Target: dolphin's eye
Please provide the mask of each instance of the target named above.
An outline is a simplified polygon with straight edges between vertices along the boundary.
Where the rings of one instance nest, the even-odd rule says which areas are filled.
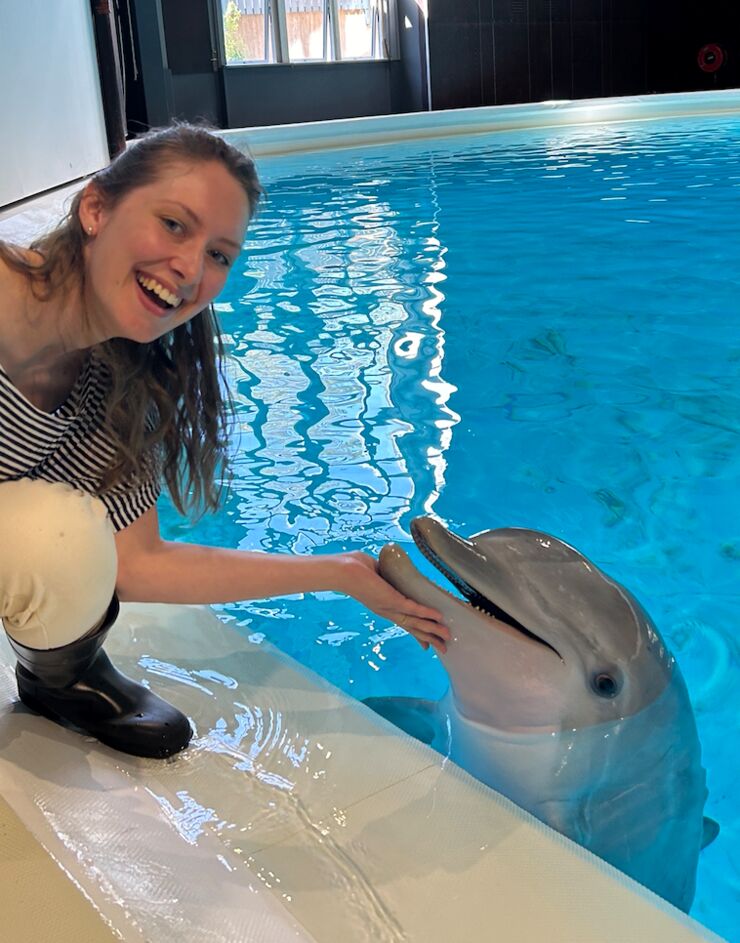
[[[607,673],[602,672],[594,676],[592,680],[592,687],[596,694],[605,698],[614,698],[619,692],[619,685],[616,679]]]

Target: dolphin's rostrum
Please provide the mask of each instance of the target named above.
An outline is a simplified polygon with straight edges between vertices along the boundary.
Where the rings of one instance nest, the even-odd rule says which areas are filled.
[[[380,552],[380,573],[405,595],[441,611],[453,635],[441,659],[451,680],[447,695],[437,704],[406,698],[371,698],[366,703],[408,732],[432,744],[468,772],[686,912],[693,900],[697,862],[702,842],[706,786],[694,716],[681,672],[654,625],[635,598],[576,550],[549,534],[518,528],[493,529],[463,540],[430,517],[412,521],[412,535],[419,550],[448,578],[464,598],[449,593],[421,574],[400,547],[391,543]]]

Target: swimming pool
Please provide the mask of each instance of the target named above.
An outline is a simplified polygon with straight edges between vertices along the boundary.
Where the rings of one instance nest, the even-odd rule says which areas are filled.
[[[715,116],[511,131],[264,159],[258,162],[269,196],[219,304],[241,422],[235,435],[236,479],[222,513],[191,528],[181,523],[165,500],[161,510],[165,535],[255,549],[318,553],[357,548],[377,552],[389,539],[407,543],[410,519],[431,512],[462,533],[515,524],[550,531],[578,547],[632,590],[648,609],[680,661],[696,711],[710,793],[706,811],[722,825],[719,839],[702,854],[693,916],[732,941],[740,938],[740,822],[734,797],[740,769],[736,744],[738,634],[735,626],[740,530],[736,485],[740,468],[740,426],[737,255],[740,238],[740,118]],[[254,639],[264,636],[357,698],[395,693],[437,697],[447,684],[441,665],[406,636],[345,599],[323,596],[223,606],[222,615]]]

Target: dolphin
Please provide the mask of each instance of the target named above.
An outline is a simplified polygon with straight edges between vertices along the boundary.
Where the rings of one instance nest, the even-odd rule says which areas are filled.
[[[441,611],[453,637],[440,657],[451,681],[446,695],[437,703],[408,698],[369,698],[364,702],[403,730],[432,745],[462,768],[562,834],[575,841],[687,913],[693,900],[699,851],[719,827],[702,816],[707,793],[695,720],[685,683],[676,662],[649,616],[631,593],[570,546],[552,535],[522,528],[490,529],[464,540],[430,517],[413,519],[410,529],[417,548],[465,598],[456,597],[421,574],[398,544],[384,545],[379,556],[380,575],[408,597]]]

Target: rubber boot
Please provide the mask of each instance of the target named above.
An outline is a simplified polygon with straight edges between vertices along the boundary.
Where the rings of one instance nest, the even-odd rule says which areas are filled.
[[[168,757],[185,748],[190,741],[192,730],[186,716],[145,687],[118,672],[102,649],[102,645],[119,612],[119,603],[115,594],[101,626],[86,636],[62,647],[45,650],[28,648],[9,636],[8,640],[17,657],[16,675],[20,699],[31,709],[58,723],[73,725],[92,735],[105,744],[126,753],[146,757]]]

